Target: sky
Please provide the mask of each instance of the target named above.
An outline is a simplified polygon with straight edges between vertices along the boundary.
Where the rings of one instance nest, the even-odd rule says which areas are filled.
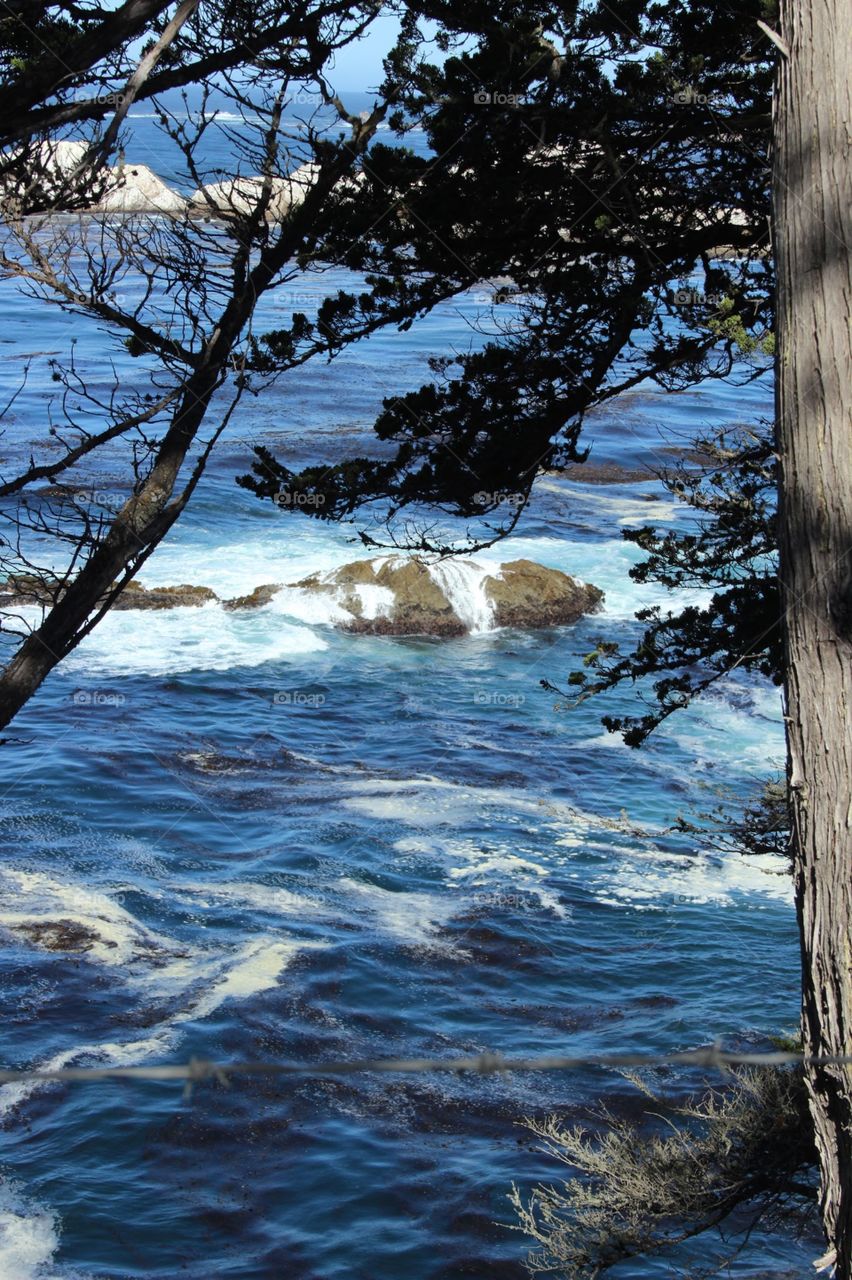
[[[378,84],[382,76],[382,60],[392,46],[399,27],[398,19],[390,15],[383,15],[376,19],[363,39],[347,47],[335,56],[334,87],[344,90],[370,90]]]

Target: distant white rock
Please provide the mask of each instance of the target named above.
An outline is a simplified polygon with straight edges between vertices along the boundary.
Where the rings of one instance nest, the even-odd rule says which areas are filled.
[[[69,180],[85,160],[89,145],[81,140],[49,139],[38,144],[27,167],[32,177],[10,174],[0,181],[0,199],[12,202],[21,197],[28,186],[38,193],[38,207],[46,209],[79,208],[82,202],[100,192],[100,198],[85,211],[94,214],[145,214],[178,217],[189,216],[226,221],[250,215],[264,194],[264,179],[260,176],[235,176],[199,188],[187,199],[169,186],[147,165],[127,162],[123,160],[93,178],[90,174],[82,174],[76,199],[70,199],[74,192]],[[304,200],[321,173],[317,162],[307,162],[286,176],[273,178],[266,216],[269,222],[281,222]],[[340,180],[339,191],[354,193],[364,178],[363,172]]]
[[[240,176],[198,188],[189,199],[189,212],[197,216],[223,219],[244,217],[250,214],[260,201],[264,187],[264,179],[260,176]],[[274,222],[284,220],[291,211],[302,203],[319,176],[320,166],[314,162],[307,162],[285,177],[272,178],[267,220]],[[339,189],[349,188],[353,190],[364,180],[364,174],[360,173],[340,180]]]
[[[34,150],[28,166],[31,177],[23,179],[18,175],[9,175],[3,186],[3,195],[10,197],[21,196],[27,184],[38,190],[40,203],[49,209],[52,199],[60,211],[65,204],[79,208],[80,197],[90,199],[95,189],[101,192],[101,198],[90,208],[89,212],[183,215],[188,202],[170,187],[146,165],[121,163],[94,176],[82,174],[79,184],[71,181],[75,172],[83,163],[88,151],[88,143],[73,140],[50,139],[40,142]],[[67,198],[75,193],[78,198],[73,202]]]
[[[87,144],[81,141],[56,139],[42,140],[33,150],[32,159],[29,163],[29,176],[23,180],[16,173],[5,176],[0,185],[0,191],[4,197],[22,196],[28,187],[37,188],[47,201],[60,197],[70,178],[83,161],[88,149]],[[4,154],[4,159],[12,160],[21,155],[20,148]]]
[[[36,165],[47,173],[60,177],[67,177],[80,165],[89,147],[85,142],[76,140],[49,139],[41,141],[36,149]]]
[[[263,177],[237,177],[196,189],[190,198],[188,207],[191,214],[213,218],[236,218],[248,216],[259,202],[263,193]],[[290,209],[289,189],[286,179],[275,178],[272,182],[267,216],[270,220],[281,221]]]
[[[265,179],[261,176],[239,176],[197,189],[190,198],[189,207],[192,213],[215,218],[244,217],[251,214],[263,196]],[[315,176],[316,165],[304,165],[287,177],[276,177],[271,180],[271,188],[267,216],[269,221],[282,221],[294,206],[302,202]]]
[[[140,164],[122,164],[110,171],[104,195],[95,207],[100,212],[159,214],[178,216],[186,212],[188,201],[165,183],[148,166]]]

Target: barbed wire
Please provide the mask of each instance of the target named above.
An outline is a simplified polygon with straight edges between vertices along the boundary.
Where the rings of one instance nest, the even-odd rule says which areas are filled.
[[[752,1052],[726,1051],[718,1043],[708,1048],[665,1054],[626,1053],[582,1056],[546,1055],[530,1057],[507,1057],[494,1051],[448,1059],[412,1058],[371,1058],[303,1063],[280,1061],[222,1063],[194,1056],[184,1063],[143,1066],[126,1066],[0,1069],[0,1084],[34,1081],[57,1082],[82,1082],[112,1079],[151,1082],[183,1081],[190,1090],[193,1085],[212,1081],[229,1087],[232,1077],[275,1076],[341,1076],[372,1073],[401,1074],[450,1073],[496,1074],[526,1071],[568,1071],[595,1068],[607,1069],[654,1068],[669,1066],[690,1066],[717,1069],[723,1072],[739,1066],[779,1066],[796,1064],[812,1066],[852,1066],[852,1055],[834,1056],[807,1055],[790,1051]]]

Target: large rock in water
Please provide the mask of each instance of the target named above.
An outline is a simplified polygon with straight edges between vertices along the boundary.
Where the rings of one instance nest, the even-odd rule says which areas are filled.
[[[187,201],[163,182],[148,166],[140,164],[124,164],[111,170],[106,185],[105,192],[95,208],[99,211],[117,213],[165,214],[179,217],[186,211]]]
[[[492,571],[469,560],[451,559],[430,564],[417,558],[391,557],[384,559],[357,561],[325,574],[315,574],[293,585],[301,590],[330,597],[345,613],[337,625],[350,632],[380,635],[430,635],[448,637],[490,630],[496,627],[539,628],[570,624],[599,607],[604,595],[598,588],[577,581],[563,573],[528,560],[511,561]]]
[[[199,188],[190,197],[188,207],[191,214],[209,219],[233,220],[252,215],[264,192],[264,177],[258,176],[237,176]],[[286,177],[274,176],[270,182],[269,202],[266,213],[266,220],[276,222],[284,220],[292,209],[299,206],[318,177],[319,166],[310,162],[302,165]]]
[[[576,580],[558,570],[547,568],[525,558],[502,564],[499,575],[485,577],[485,590],[494,607],[494,625],[500,627],[526,628],[562,626],[572,623],[585,614],[598,611],[605,595],[599,588]]]
[[[561,572],[524,559],[490,567],[469,560],[453,559],[429,563],[414,557],[395,556],[352,562],[326,574],[314,574],[286,588],[277,583],[262,584],[246,595],[222,601],[210,587],[187,584],[146,588],[133,579],[111,606],[118,610],[159,610],[180,607],[198,607],[217,602],[227,611],[264,607],[283,589],[327,599],[331,607],[324,619],[349,632],[390,636],[423,635],[451,637],[503,627],[530,629],[568,625],[599,607],[604,594],[596,587],[578,581]],[[64,594],[62,581],[47,582],[37,575],[21,574],[0,582],[0,607],[49,605]]]

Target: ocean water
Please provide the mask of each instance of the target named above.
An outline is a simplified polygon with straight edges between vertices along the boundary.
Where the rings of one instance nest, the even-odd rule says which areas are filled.
[[[566,712],[538,683],[563,677],[602,635],[629,644],[638,606],[678,601],[627,576],[638,555],[620,535],[636,523],[688,521],[656,480],[603,485],[545,476],[516,535],[477,559],[480,573],[451,568],[452,588],[477,630],[458,641],[350,636],[333,629],[331,612],[290,589],[256,612],[228,613],[219,606],[109,616],[22,712],[2,749],[0,912],[4,1063],[39,1065],[161,1063],[189,1058],[314,1061],[373,1055],[659,1052],[703,1046],[718,1036],[754,1046],[797,1021],[797,943],[789,880],[774,864],[726,853],[712,839],[673,834],[675,816],[713,807],[721,795],[747,796],[784,763],[778,691],[738,673],[634,752],[600,727],[603,711],[636,707],[630,689]],[[522,1129],[522,1117],[554,1111],[580,1121],[601,1097],[613,1110],[636,1107],[636,1093],[618,1073],[594,1070],[564,1074],[261,1079],[200,1087],[186,1100],[177,1085],[123,1083],[0,1087],[0,1277],[4,1280],[208,1280],[211,1276],[256,1280],[521,1280],[527,1241],[513,1230],[507,1191],[562,1176]],[[139,576],[145,585],[199,583],[227,597],[269,582],[290,583],[366,555],[354,531],[261,504],[234,484],[260,441],[297,464],[369,446],[369,427],[383,396],[420,384],[428,357],[470,344],[480,304],[472,295],[440,308],[404,335],[382,334],[327,365],[308,366],[237,413],[186,516]],[[770,413],[769,386],[718,383],[671,397],[640,387],[589,420],[592,459],[631,468],[665,462],[672,444],[703,426]],[[95,325],[19,298],[8,285],[0,291],[0,354],[10,382],[29,358],[29,382],[7,416],[3,467],[48,444],[49,352],[65,352],[73,332],[78,366],[103,378],[107,336]],[[493,629],[476,593],[481,571],[524,556],[603,587],[604,610],[570,628],[524,633]],[[807,1275],[815,1242],[755,1237],[730,1270],[740,1277]],[[136,121],[130,158],[168,169],[148,121]],[[642,1280],[673,1275],[672,1263],[646,1260],[612,1274]],[[338,270],[311,281],[319,296],[350,281]],[[144,379],[139,365],[114,354],[124,384]],[[105,461],[103,494],[120,493],[122,475]]]

